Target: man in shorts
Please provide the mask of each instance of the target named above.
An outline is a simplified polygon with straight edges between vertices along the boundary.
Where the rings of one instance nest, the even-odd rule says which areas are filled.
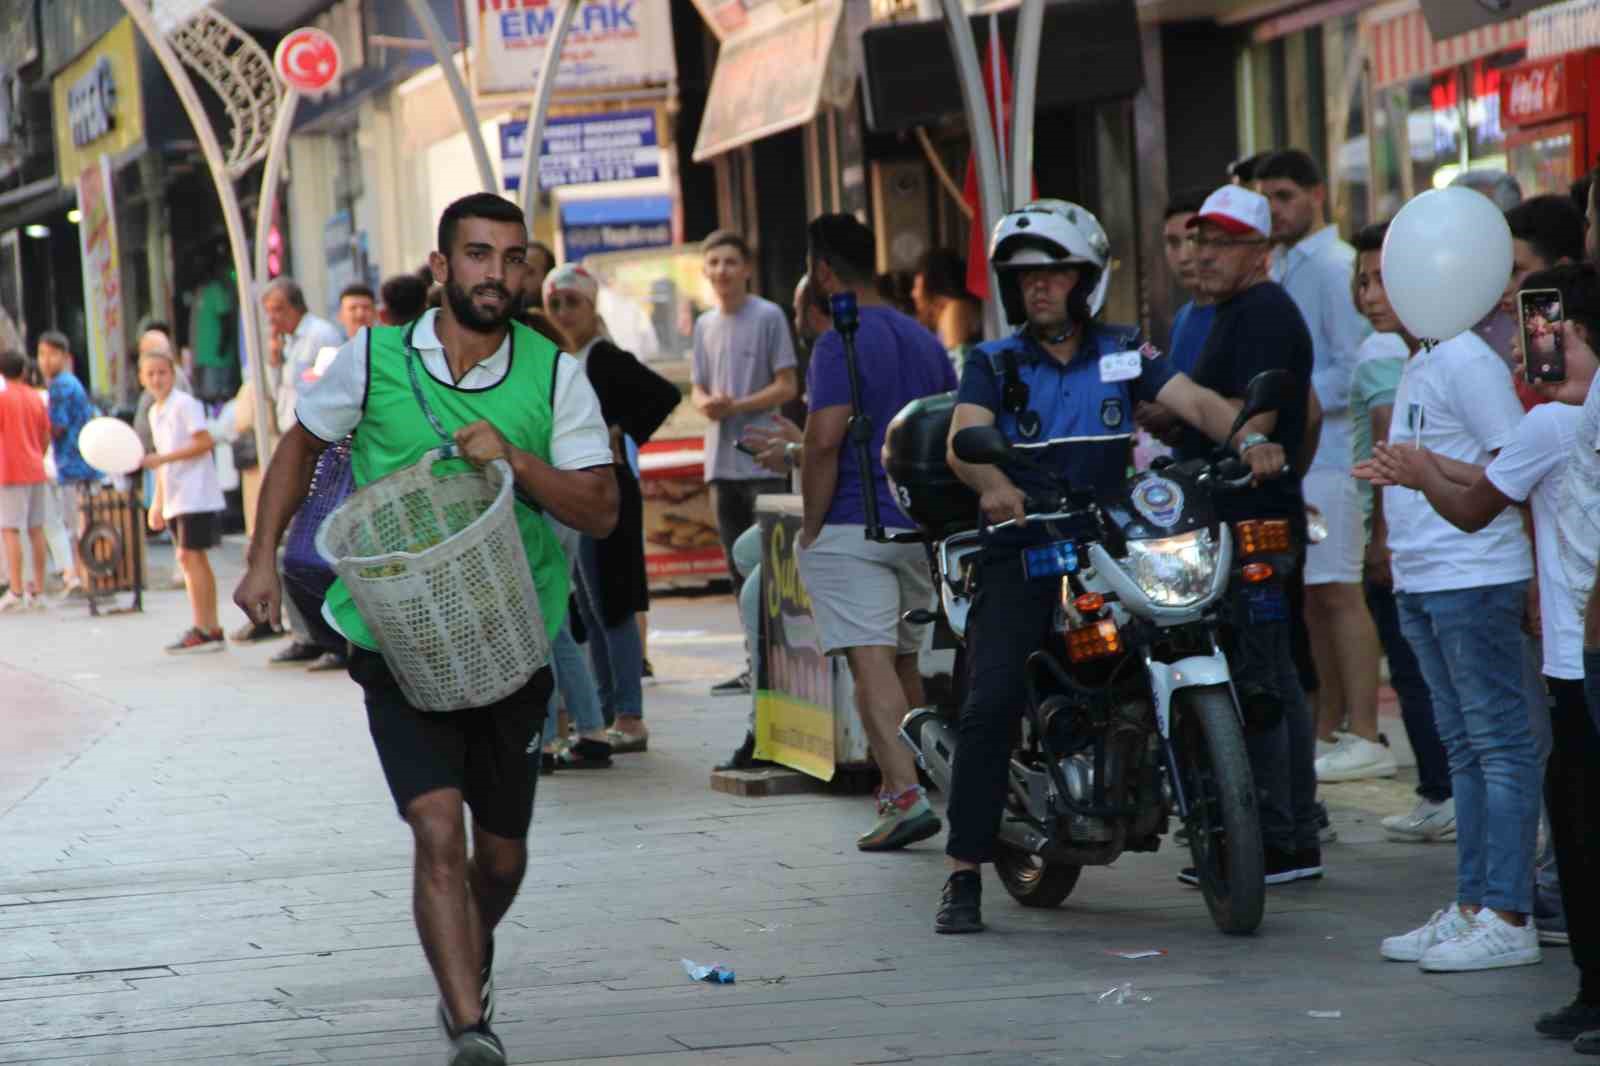
[[[957,383],[952,365],[940,342],[915,320],[881,303],[874,284],[875,242],[872,231],[849,214],[830,214],[817,217],[808,228],[810,283],[822,298],[853,291],[861,308],[856,339],[861,405],[873,425],[869,451],[872,485],[863,486],[857,453],[847,440],[852,404],[844,343],[839,333],[830,329],[816,342],[808,374],[808,409],[801,472],[804,524],[798,540],[800,573],[812,602],[823,652],[846,657],[854,683],[858,712],[882,777],[876,823],[856,841],[862,851],[894,850],[936,834],[942,827],[918,784],[913,752],[898,737],[899,724],[912,707],[923,703],[918,656],[922,632],[901,620],[905,611],[932,607],[933,589],[925,552],[921,544],[886,544],[865,540],[867,491],[877,500],[877,519],[886,526],[905,530],[912,525],[895,504],[880,461],[885,432],[894,415],[912,399],[953,390]]]
[[[0,600],[0,612],[45,606],[41,596],[44,587],[47,546],[44,530],[48,486],[43,458],[50,443],[50,420],[43,400],[22,381],[26,361],[19,351],[0,353],[0,376],[4,387],[0,391],[0,532],[3,536],[9,588]],[[24,533],[29,537],[33,572],[31,582],[24,581],[21,538]]]
[[[406,326],[372,326],[343,346],[317,383],[299,396],[294,416],[265,475],[246,574],[235,591],[234,601],[256,621],[275,617],[283,596],[276,565],[277,544],[306,494],[318,455],[353,432],[352,465],[358,489],[420,460],[440,442],[413,390],[418,390],[465,459],[480,466],[504,458],[516,473],[518,524],[548,635],[554,636],[566,618],[569,567],[545,515],[590,536],[606,537],[616,524],[618,500],[609,434],[582,364],[513,318],[527,267],[528,235],[522,211],[500,196],[479,192],[452,203],[442,216],[430,267],[443,290],[442,304]],[[422,944],[441,993],[437,1016],[450,1046],[449,1066],[502,1066],[505,1050],[492,1030],[494,929],[515,898],[525,870],[536,779],[528,760],[540,736],[553,681],[549,666],[539,669],[523,688],[494,704],[446,713],[423,712],[407,701],[343,582],[333,584],[323,614],[353,643],[349,672],[363,689],[371,734],[398,811],[413,833],[415,845],[414,913]],[[470,859],[464,807],[472,819]],[[415,361],[416,385],[409,381],[408,360]]]

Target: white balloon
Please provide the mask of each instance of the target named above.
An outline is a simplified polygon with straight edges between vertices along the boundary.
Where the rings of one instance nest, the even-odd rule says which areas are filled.
[[[1489,314],[1501,297],[1511,274],[1513,257],[1512,238],[1503,214],[1489,198],[1464,186],[1424,192],[1403,206],[1389,227],[1381,255],[1383,281],[1389,302],[1409,333],[1419,339],[1443,341],[1468,330]]]
[[[97,417],[86,423],[80,432],[78,443],[79,452],[90,465],[105,473],[120,475],[129,474],[140,468],[145,454],[142,443],[133,429],[120,419],[109,417]]]

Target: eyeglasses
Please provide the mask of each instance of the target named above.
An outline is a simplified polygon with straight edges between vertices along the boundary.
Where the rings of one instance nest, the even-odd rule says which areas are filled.
[[[1199,248],[1222,248],[1243,246],[1258,245],[1266,243],[1265,238],[1212,238],[1196,236],[1192,238],[1193,244]]]

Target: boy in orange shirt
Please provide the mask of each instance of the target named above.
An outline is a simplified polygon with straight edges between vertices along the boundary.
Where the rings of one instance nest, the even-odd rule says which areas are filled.
[[[0,375],[5,387],[0,392],[0,533],[3,537],[10,586],[0,601],[0,611],[44,608],[42,593],[48,552],[44,532],[48,483],[43,459],[52,438],[47,407],[35,391],[22,382],[26,362],[20,351],[0,352]],[[26,530],[31,542],[33,570],[32,583],[23,586],[21,531]]]

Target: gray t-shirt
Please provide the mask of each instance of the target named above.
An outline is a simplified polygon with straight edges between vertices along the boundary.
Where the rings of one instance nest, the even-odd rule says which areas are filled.
[[[751,295],[731,316],[716,308],[702,313],[694,325],[692,382],[708,393],[725,393],[739,400],[771,385],[778,371],[797,366],[787,316],[777,304]],[[734,415],[707,426],[704,443],[706,480],[750,480],[774,476],[733,446],[746,427],[769,419],[769,413]]]

